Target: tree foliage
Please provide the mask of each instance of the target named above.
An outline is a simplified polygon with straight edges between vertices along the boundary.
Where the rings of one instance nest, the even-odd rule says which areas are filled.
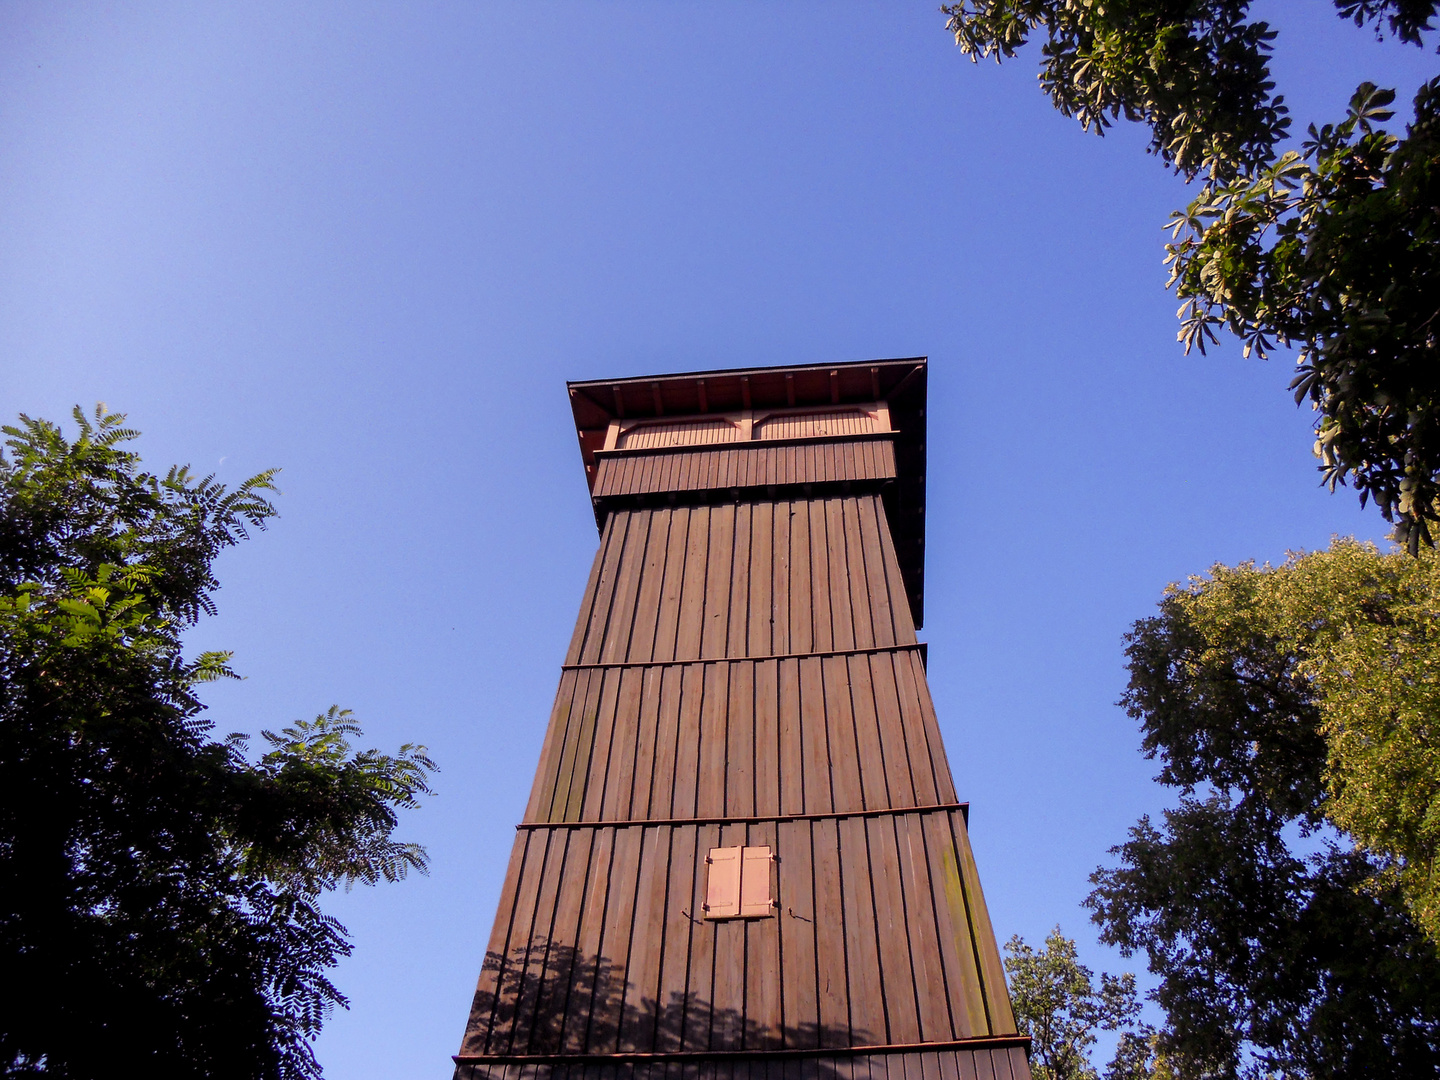
[[[1277,344],[1298,350],[1294,395],[1318,411],[1315,448],[1326,484],[1353,483],[1364,501],[1372,499],[1412,551],[1431,543],[1440,512],[1440,192],[1440,78],[1424,85],[1414,100],[1414,118],[1401,137],[1382,129],[1395,94],[1366,82],[1358,88],[1343,121],[1310,128],[1299,149],[1285,149],[1291,119],[1268,71],[1275,32],[1265,21],[1249,19],[1249,0],[968,0],[943,7],[958,45],[973,59],[1013,57],[1032,35],[1043,30],[1041,85],[1059,110],[1099,134],[1119,118],[1150,127],[1150,151],[1187,179],[1203,178],[1200,194],[1170,222],[1174,241],[1166,247],[1171,286],[1182,301],[1180,341],[1203,352],[1222,327],[1244,340],[1245,352],[1266,356]],[[1334,0],[1340,17],[1419,46],[1431,29],[1436,0]]]
[[[243,735],[213,740],[196,691],[203,682],[233,676],[226,653],[183,654],[182,633],[214,607],[213,558],[274,516],[269,471],[230,489],[180,468],[152,475],[124,445],[138,434],[100,407],[92,420],[76,409],[79,436],[72,442],[53,423],[21,416],[0,453],[0,965],[6,974],[0,1021],[0,1067],[10,1076],[91,1077],[122,1068],[149,1075],[250,1078],[319,1076],[310,1045],[328,1011],[345,1000],[325,973],[350,948],[344,927],[319,909],[319,895],[343,883],[395,880],[426,865],[423,849],[391,839],[398,809],[417,805],[433,766],[421,746],[406,745],[394,756],[350,748],[358,729],[348,713],[337,709],[263,737],[268,749],[252,761]]]
[[[1168,591],[1157,616],[1138,622],[1128,638],[1130,681],[1123,703],[1142,726],[1144,752],[1162,763],[1158,779],[1181,795],[1158,826],[1144,817],[1118,849],[1118,866],[1097,870],[1088,902],[1107,942],[1147,953],[1167,1022],[1156,1042],[1179,1076],[1267,1076],[1434,1075],[1440,1071],[1440,957],[1421,925],[1434,926],[1433,864],[1440,775],[1434,725],[1440,647],[1436,619],[1440,563],[1433,552],[1381,554],[1372,546],[1339,539],[1325,552],[1292,556],[1281,567],[1223,566]]]
[[[1074,941],[1065,937],[1058,926],[1046,937],[1043,950],[1036,950],[1015,934],[1005,946],[1005,965],[1012,1004],[1021,1032],[1031,1038],[1031,1066],[1035,1080],[1097,1080],[1098,1074],[1091,1063],[1090,1049],[1097,1041],[1097,1031],[1120,1032],[1115,1054],[1105,1074],[1105,1080],[1144,1080],[1150,1076],[1150,1029],[1138,1021],[1139,1009],[1133,973],[1116,977],[1102,972],[1098,989],[1089,968],[1079,963]]]

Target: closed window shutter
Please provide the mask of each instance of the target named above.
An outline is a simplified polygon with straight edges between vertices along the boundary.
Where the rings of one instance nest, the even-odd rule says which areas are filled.
[[[767,846],[743,848],[741,879],[739,913],[741,917],[757,917],[770,915],[772,907],[771,882],[771,849]]]
[[[704,913],[707,919],[734,918],[740,914],[741,900],[742,848],[738,847],[712,848],[707,858],[708,868],[706,899]]]

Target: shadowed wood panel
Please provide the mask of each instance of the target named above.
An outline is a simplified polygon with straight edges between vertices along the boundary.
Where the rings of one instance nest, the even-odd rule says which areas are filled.
[[[600,1053],[904,1044],[1014,1033],[999,962],[959,812],[931,811],[880,816],[732,825],[536,828],[521,831],[465,1042],[466,1053]],[[706,920],[699,915],[706,891],[706,853],[714,847],[769,846],[775,854],[776,915],[753,920]]]
[[[597,460],[597,476],[593,491],[595,497],[849,481],[884,480],[896,477],[894,448],[888,438],[837,443],[728,446],[722,449],[690,449],[632,455],[600,454]]]
[[[562,681],[543,760],[526,817],[527,822],[627,821],[683,817],[728,818],[861,811],[954,803],[954,789],[928,696],[920,694],[918,658],[902,652],[799,659],[699,662],[656,668],[594,668]]]
[[[1031,1073],[1023,1047],[993,1049],[987,1048],[868,1053],[859,1055],[786,1057],[777,1059],[709,1057],[692,1060],[668,1059],[642,1059],[634,1061],[593,1060],[583,1063],[460,1063],[456,1072],[456,1080],[1031,1080]]]

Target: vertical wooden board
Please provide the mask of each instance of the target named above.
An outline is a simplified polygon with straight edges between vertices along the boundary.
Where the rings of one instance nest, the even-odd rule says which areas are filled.
[[[960,1072],[958,1064],[958,1054],[954,1051],[942,1051],[936,1055],[939,1065],[939,1080],[960,1080]]]
[[[947,1076],[942,1065],[942,1058],[948,1056],[943,1053],[926,1053],[919,1056],[921,1060],[921,1067],[919,1080],[954,1080],[954,1076]],[[949,1056],[953,1059],[953,1051]]]
[[[876,642],[875,611],[876,600],[872,583],[867,580],[859,514],[860,497],[846,497],[838,501],[845,542],[846,572],[852,604],[853,643],[855,648],[872,648]]]
[[[958,857],[944,812],[920,815],[931,886],[931,894],[947,988],[950,995],[950,1009],[958,1039],[992,1035],[987,1014]]]
[[[754,723],[755,797],[753,812],[755,816],[772,817],[780,813],[780,782],[778,770],[781,761],[778,714],[779,710],[778,661],[766,660],[752,665],[754,681],[753,706]]]
[[[791,653],[806,653],[816,649],[813,624],[811,570],[810,512],[808,501],[793,501],[789,503],[790,545],[791,554],[787,589],[789,602],[788,621]]]
[[[525,893],[516,910],[523,915],[512,930],[508,951],[514,966],[509,985],[502,994],[507,1004],[492,1030],[487,1050],[492,1053],[524,1052],[527,1045],[537,998],[545,974],[545,965],[569,840],[568,830],[530,830],[530,846],[536,853],[535,882],[525,882]]]
[[[888,758],[899,751],[900,747],[892,747],[883,735],[890,734],[882,728],[877,712],[871,678],[871,654],[846,657],[846,667],[851,687],[851,699],[858,752],[858,762],[864,808],[871,809],[894,806],[888,784]]]
[[[636,706],[636,736],[633,757],[629,767],[631,778],[628,790],[628,801],[618,800],[615,804],[615,817],[630,820],[642,819],[649,815],[650,794],[653,787],[663,678],[666,668],[648,667],[635,670],[639,688],[639,699]]]
[[[769,917],[745,921],[744,961],[746,1049],[777,1049],[783,1045],[781,988],[783,975],[780,947],[780,924],[783,917],[783,907],[775,907]],[[777,860],[770,869],[772,889],[778,889],[779,854],[778,827],[774,821],[750,825],[746,842],[751,847],[769,847]],[[779,902],[777,891],[770,894]]]
[[[826,690],[821,659],[808,658],[799,660],[799,708],[804,769],[802,782],[805,804],[804,813],[814,814],[834,812],[835,806],[831,783],[830,753],[826,712]]]
[[[594,608],[601,591],[603,576],[613,576],[614,563],[618,556],[617,529],[619,514],[613,512],[606,519],[602,533],[600,545],[596,553],[583,595],[577,620],[570,645],[566,653],[565,664],[579,663]],[[623,524],[619,530],[623,536]]]
[[[941,747],[937,756],[937,748],[931,737],[932,730],[938,736],[938,728],[932,710],[927,710],[919,685],[924,676],[917,650],[905,650],[891,654],[906,746],[918,800],[923,806],[956,801],[953,785],[949,780],[949,768]]]
[[[880,536],[879,510],[880,496],[866,496],[855,500],[859,522],[860,548],[863,559],[875,645],[886,646],[897,643],[897,631],[893,610],[895,603],[904,603],[904,596],[895,597],[891,595]]]
[[[618,670],[618,689],[603,798],[593,819],[626,820],[634,816],[631,812],[637,765],[641,755],[640,742],[644,734],[642,693],[647,678],[654,669],[628,668]]]
[[[749,620],[744,655],[753,656],[771,655],[776,651],[773,647],[773,608],[772,593],[776,555],[774,544],[774,527],[775,503],[759,502],[752,506],[751,519],[748,612]]]
[[[557,802],[564,797],[563,821],[580,821],[586,782],[594,749],[596,730],[606,672],[592,670],[575,745],[575,750],[568,776],[562,766],[560,781],[561,789],[557,784]]]
[[[838,823],[844,913],[843,918],[850,1004],[851,1038],[853,1045],[875,1045],[887,1042],[886,1012],[892,991],[880,966],[876,933],[876,914],[871,886],[872,869],[869,858],[865,818],[841,818]]]
[[[682,686],[677,734],[676,762],[669,817],[684,818],[697,816],[697,797],[700,762],[702,714],[706,707],[706,693],[710,677],[707,672],[711,665],[693,664],[682,668]]]
[[[803,821],[780,822],[776,828],[778,932],[784,978],[782,983],[783,1043],[788,1048],[810,1048],[818,1046],[817,1034],[819,1027],[816,973],[816,915],[811,850],[811,822]]]
[[[1011,1047],[1006,1052],[1008,1056],[1012,1077],[1016,1080],[1031,1080],[1032,1074],[1024,1049],[1020,1047]]]
[[[849,987],[847,975],[845,907],[842,898],[841,854],[837,821],[831,818],[812,822],[817,974],[818,1046],[851,1046]]]
[[[887,1035],[889,1041],[904,1044],[921,1042],[919,995],[929,993],[929,988],[918,985],[913,965],[912,947],[907,920],[907,904],[901,876],[895,817],[867,818],[865,822],[871,865],[871,888],[874,904],[879,963],[885,988]]]
[[[904,906],[910,944],[911,964],[918,993],[920,1035],[921,1041],[945,1041],[965,1037],[954,1025],[949,1006],[950,997],[937,929],[933,895],[920,815],[902,815],[895,818],[900,881],[904,892]]]
[[[676,641],[681,617],[682,588],[686,572],[690,525],[693,513],[690,507],[680,507],[671,511],[671,520],[667,538],[663,580],[659,602],[653,659],[659,661],[669,661],[675,658]]]
[[[531,841],[536,846],[535,861],[543,862],[545,830],[538,830],[541,834],[536,840],[534,831],[523,831],[517,834],[500,895],[495,922],[484,959],[460,1053],[474,1054],[483,1052],[499,1005],[502,980],[511,963],[510,946],[517,920],[525,927],[533,916],[533,891],[531,895],[531,912],[522,912],[521,879],[526,864],[532,858]],[[540,873],[539,865],[530,864],[530,876],[538,880]]]
[[[681,1049],[691,936],[702,924],[695,888],[696,865],[705,857],[705,851],[698,851],[698,826],[677,826],[672,830],[667,888],[660,951],[660,975],[655,1002],[655,1022],[651,1039],[654,1052],[675,1052]]]
[[[803,502],[808,518],[808,551],[810,566],[810,579],[809,596],[811,608],[812,643],[810,651],[821,652],[836,648],[831,606],[832,594],[830,584],[830,553],[824,499],[810,499]]]
[[[613,828],[594,829],[593,847],[584,885],[585,898],[582,907],[576,942],[576,952],[569,993],[566,999],[560,1050],[566,1053],[584,1053],[596,989],[600,983],[608,981],[607,967],[600,950],[610,892],[616,832]]]
[[[732,504],[722,504],[711,509],[709,556],[707,566],[704,624],[699,655],[707,659],[725,656],[730,619],[732,615],[730,598],[733,585],[733,577],[736,506]]]
[[[984,982],[984,987],[992,1034],[1014,1034],[1017,1028],[1008,995],[1003,966],[984,899],[963,816],[958,809],[940,816],[948,819],[964,883],[973,937]]]
[[[973,1050],[961,1050],[956,1053],[957,1064],[960,1080],[976,1080],[976,1070]]]
[[[657,508],[653,513],[643,561],[633,623],[628,644],[621,654],[627,662],[643,662],[653,660],[662,592],[668,567],[669,535],[674,513],[670,508]]]
[[[770,655],[782,655],[792,652],[792,639],[790,623],[791,523],[793,504],[786,500],[772,504],[771,521],[771,583],[770,587],[771,607],[769,615],[770,625]]]
[[[698,735],[696,795],[694,814],[699,817],[715,818],[725,815],[727,732],[729,720],[731,664],[724,662],[703,665],[704,686]]]
[[[716,764],[715,770],[724,776],[723,814],[730,817],[755,817],[757,750],[756,741],[757,729],[755,677],[757,665],[752,660],[729,663],[727,742],[724,761]]]
[[[563,821],[576,765],[587,726],[587,717],[591,716],[588,703],[598,692],[601,674],[592,670],[579,672],[565,734],[558,758],[550,803],[543,813],[543,819],[549,821]]]
[[[990,1051],[983,1049],[978,1049],[973,1052],[973,1057],[977,1080],[997,1080],[993,1067]]]
[[[776,661],[778,689],[778,777],[780,793],[780,813],[785,815],[804,813],[806,805],[804,785],[804,744],[802,740],[800,691],[800,661],[793,659]]]
[[[831,786],[835,812],[857,811],[864,808],[863,791],[861,782],[859,753],[849,680],[848,658],[844,656],[830,656],[821,659]]]
[[[612,773],[611,760],[625,755],[625,751],[616,749],[615,740],[618,733],[622,741],[627,733],[633,749],[633,723],[625,724],[619,716],[619,700],[621,687],[630,671],[622,668],[604,670],[599,706],[596,715],[595,732],[589,768],[582,775],[577,763],[576,773],[581,785],[578,791],[572,791],[572,801],[578,802],[579,808],[577,820],[597,820],[602,816],[601,809],[606,799],[606,789]]]
[[[617,663],[626,661],[635,619],[641,579],[645,568],[649,537],[657,510],[641,509],[632,512],[632,522],[616,583],[609,620],[604,629],[604,643],[599,653],[598,660],[604,663]]]
[[[892,604],[891,613],[894,620],[897,644],[913,644],[916,640],[913,617],[895,549],[892,535],[883,501],[876,499],[875,504],[882,558]]]
[[[586,616],[586,624],[582,635],[577,635],[582,643],[571,663],[594,663],[599,660],[612,605],[616,586],[622,570],[627,544],[634,527],[636,514],[630,511],[613,511],[607,522],[607,531],[613,530],[606,543],[604,561],[594,594],[594,600]]]
[[[831,621],[834,650],[847,650],[856,647],[855,617],[854,608],[856,600],[864,600],[857,593],[858,582],[852,585],[849,574],[849,562],[844,523],[844,503],[849,500],[838,498],[828,498],[823,505],[829,549],[828,558],[828,589],[831,607]]]
[[[700,654],[705,618],[706,585],[711,525],[711,507],[699,506],[689,510],[686,553],[674,660],[689,660],[697,658]]]
[[[579,673],[574,670],[563,670],[542,748],[531,795],[523,820],[528,822],[547,820],[554,800],[555,784],[565,744],[568,725],[576,694],[576,684]]]
[[[637,781],[636,817],[663,818],[673,817],[673,803],[676,774],[680,719],[684,676],[687,669],[682,667],[651,669],[650,675],[659,679],[654,759],[649,778],[649,788],[642,800],[640,786]]]
[[[885,753],[886,784],[891,807],[900,807],[935,804],[933,783],[929,783],[928,759],[925,770],[927,785],[924,799],[917,793],[906,732],[905,716],[900,706],[895,669],[895,655],[889,652],[873,654],[867,658],[870,674],[870,684],[874,697],[874,709],[878,721]]]
[[[671,866],[671,826],[645,828],[642,843],[638,884],[624,991],[623,1007],[616,1045],[620,1052],[652,1052],[654,1047],[656,1005],[661,999],[661,964],[664,948],[664,928],[667,920],[666,896]]]
[[[619,1028],[630,976],[630,959],[638,892],[641,887],[642,855],[645,828],[632,826],[615,830],[614,852],[609,878],[609,897],[605,908],[604,925],[597,953],[599,967],[590,1011],[588,1032],[583,1043],[586,1053],[613,1053],[618,1051]]]
[[[734,657],[747,655],[746,642],[748,633],[752,546],[753,538],[752,533],[753,505],[747,501],[735,505],[735,521],[731,564],[727,629],[719,655]]]
[[[686,1051],[708,1050],[709,1046],[714,997],[715,927],[720,924],[704,921],[700,915],[706,884],[706,855],[711,848],[720,847],[720,829],[713,825],[696,826],[696,851],[688,909],[695,917],[689,938],[689,965],[685,986],[684,1018],[680,1049]]]
[[[539,963],[538,971],[532,976],[528,965],[510,1053],[555,1053],[559,1051],[563,1019],[572,981],[577,975],[577,945],[595,829],[567,829],[554,832],[557,839],[562,837],[553,882],[547,860],[546,882],[542,883],[542,900],[547,887],[554,889],[549,926],[545,927],[538,917],[534,933],[538,946],[531,961]]]
[[[746,921],[738,918],[712,922],[714,945],[714,973],[712,997],[712,1017],[709,1050],[738,1050],[743,1048],[743,1029],[746,1012],[745,988]],[[743,846],[746,842],[746,827],[742,825],[727,825],[720,828],[718,847]]]

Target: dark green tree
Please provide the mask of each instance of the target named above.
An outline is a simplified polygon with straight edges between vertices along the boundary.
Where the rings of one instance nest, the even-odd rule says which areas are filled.
[[[1196,199],[1170,221],[1175,242],[1166,246],[1171,285],[1182,302],[1180,341],[1203,352],[1222,326],[1243,340],[1246,353],[1265,357],[1277,344],[1297,349],[1296,402],[1310,401],[1317,413],[1315,449],[1326,484],[1353,483],[1363,502],[1372,499],[1412,551],[1431,542],[1440,514],[1440,93],[1440,78],[1423,85],[1414,101],[1414,118],[1401,136],[1384,130],[1395,92],[1363,83],[1339,123],[1312,126],[1298,148],[1287,143],[1291,118],[1268,70],[1275,33],[1266,22],[1249,18],[1249,0],[967,0],[942,7],[957,43],[972,59],[1013,57],[1035,34],[1043,35],[1041,85],[1060,111],[1100,135],[1119,118],[1149,126],[1151,152],[1184,177],[1202,183]],[[1437,0],[1334,0],[1339,16],[1418,47],[1430,32]]]
[[[1127,637],[1130,678],[1122,703],[1142,727],[1144,753],[1160,762],[1159,781],[1180,796],[1158,825],[1143,817],[1114,855],[1118,865],[1096,871],[1088,904],[1106,942],[1146,954],[1166,1019],[1156,1045],[1177,1077],[1307,1078],[1440,1075],[1440,955],[1420,924],[1434,891],[1428,875],[1436,832],[1426,821],[1437,787],[1433,709],[1427,709],[1440,668],[1435,553],[1382,555],[1372,547],[1338,540],[1330,551],[1292,557],[1282,568],[1224,567],[1168,591],[1157,616],[1139,621]]]
[[[277,733],[263,732],[266,750],[251,756],[244,736],[213,739],[196,690],[207,681],[232,676],[227,653],[185,656],[182,633],[214,608],[214,557],[273,516],[271,473],[262,473],[231,490],[179,467],[151,475],[123,444],[137,436],[101,406],[91,421],[77,408],[78,437],[72,442],[52,423],[21,416],[0,453],[0,971],[0,1068],[6,1076],[95,1077],[123,1072],[156,1077],[318,1077],[311,1043],[328,1011],[345,1000],[326,973],[350,949],[344,928],[317,906],[321,894],[342,884],[394,880],[426,865],[423,849],[391,839],[398,809],[417,805],[433,766],[421,746],[405,745],[395,756],[350,748],[359,727],[338,708]]]
[[[1153,1033],[1138,1019],[1140,1010],[1133,973],[1116,977],[1102,972],[1098,988],[1090,969],[1079,962],[1074,941],[1065,937],[1058,926],[1046,937],[1044,950],[1036,950],[1015,934],[1005,946],[1005,967],[1013,1007],[1020,1030],[1031,1038],[1031,1067],[1035,1080],[1100,1080],[1091,1060],[1090,1049],[1097,1041],[1097,1031],[1119,1032],[1115,1054],[1104,1075],[1105,1080],[1148,1080],[1152,1077],[1150,1040]]]

